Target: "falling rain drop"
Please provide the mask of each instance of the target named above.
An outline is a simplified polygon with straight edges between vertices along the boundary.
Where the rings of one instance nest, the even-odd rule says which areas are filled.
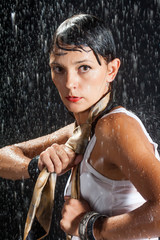
[[[14,12],[12,13],[11,14],[11,19],[13,30],[15,26],[15,19],[16,13]]]

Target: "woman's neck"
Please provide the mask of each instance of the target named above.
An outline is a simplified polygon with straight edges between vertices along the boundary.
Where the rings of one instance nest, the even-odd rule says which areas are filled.
[[[80,125],[84,123],[86,123],[86,121],[87,121],[90,110],[90,109],[83,112],[78,113],[74,113],[74,116],[78,125]]]
[[[95,111],[97,112],[98,109],[98,112],[100,112],[107,107],[110,100],[110,97],[111,93],[109,90],[103,97],[92,106],[88,109],[82,112],[77,113],[73,113],[75,118],[78,125],[80,125],[84,123],[86,123],[86,121],[87,121],[90,114],[91,108],[94,113],[94,106],[96,107],[97,110]],[[102,103],[98,106],[96,106],[100,101]],[[93,114],[94,116],[95,114],[95,113]]]

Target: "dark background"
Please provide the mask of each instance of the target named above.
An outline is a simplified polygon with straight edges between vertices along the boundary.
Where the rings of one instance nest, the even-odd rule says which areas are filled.
[[[115,81],[116,97],[117,101],[124,106],[133,111],[141,118],[154,141],[160,143],[160,76],[159,53],[160,41],[159,37],[160,33],[160,0],[154,0],[150,1],[112,0],[107,1],[73,0],[32,1],[26,0],[2,0],[0,4],[1,20],[0,30],[1,40],[1,64],[0,68],[1,72],[0,89],[0,127],[1,131],[0,140],[0,147],[44,135],[50,133],[59,128],[73,121],[72,117],[67,113],[62,104],[50,76],[50,70],[48,65],[49,57],[48,51],[52,35],[59,24],[68,17],[77,13],[90,13],[100,17],[109,23],[114,36],[117,48],[117,55],[121,60],[122,64],[118,75]],[[19,181],[13,181],[7,180],[0,178],[0,239],[7,240],[22,240],[24,225],[34,185],[31,180]],[[63,201],[63,191],[68,174],[58,178],[58,182],[56,190],[56,199],[52,226],[50,235],[45,239],[65,239],[65,236],[59,227],[60,214]]]

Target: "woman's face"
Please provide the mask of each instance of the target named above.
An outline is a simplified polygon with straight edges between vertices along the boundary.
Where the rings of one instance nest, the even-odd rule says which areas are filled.
[[[110,82],[108,65],[107,64],[103,57],[99,56],[101,62],[100,66],[92,50],[88,47],[84,47],[85,51],[81,50],[82,51],[67,51],[60,49],[55,49],[54,53],[51,54],[50,59],[50,63],[52,79],[59,92],[61,98],[63,102],[67,109],[75,114],[80,113],[86,111],[93,105],[107,92],[108,88],[108,83]]]

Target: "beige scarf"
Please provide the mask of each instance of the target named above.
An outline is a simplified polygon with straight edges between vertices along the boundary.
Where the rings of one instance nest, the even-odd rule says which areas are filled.
[[[49,233],[52,216],[52,212],[54,203],[54,196],[56,181],[56,177],[57,177],[56,173],[49,173],[45,167],[39,175],[34,190],[27,217],[25,226],[24,235],[24,240],[26,240],[33,223],[35,216],[42,227],[45,231],[47,233],[39,238],[39,240],[45,237]],[[102,99],[93,106],[90,111],[87,122],[79,126],[75,127],[73,134],[68,140],[65,145],[74,151],[78,154],[83,154],[85,150],[88,143],[90,137],[92,124],[100,113],[105,109],[109,102],[110,98],[110,92],[105,95]],[[79,177],[79,164],[72,169],[72,176],[71,181],[72,179],[71,197],[78,199],[80,198]],[[70,239],[69,235],[66,239]]]

